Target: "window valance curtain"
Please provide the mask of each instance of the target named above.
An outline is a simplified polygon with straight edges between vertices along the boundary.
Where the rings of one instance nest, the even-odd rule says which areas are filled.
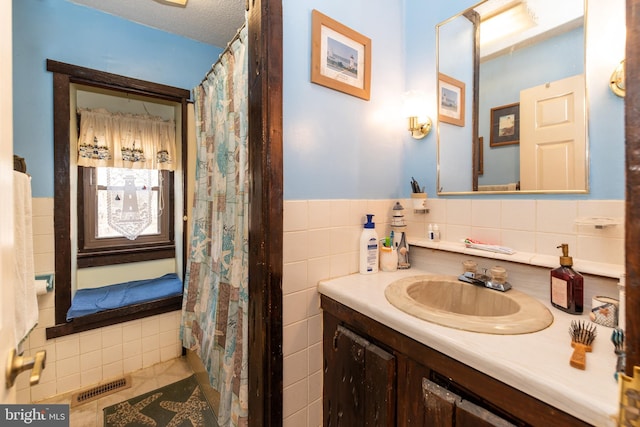
[[[175,170],[175,145],[175,121],[153,116],[110,112],[105,109],[77,109],[80,116],[80,133],[78,141],[78,165],[82,166],[169,170]]]

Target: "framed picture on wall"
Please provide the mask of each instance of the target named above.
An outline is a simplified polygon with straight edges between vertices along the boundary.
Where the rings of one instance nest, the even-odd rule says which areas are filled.
[[[490,109],[491,111],[490,144],[490,147],[519,144],[519,138],[520,124],[519,103],[514,103]]]
[[[465,83],[455,79],[442,73],[439,73],[438,90],[438,121],[464,127],[465,125]]]
[[[312,47],[311,70],[311,82],[367,100],[370,100],[371,62],[371,40],[365,36],[351,29],[316,10],[312,10]]]

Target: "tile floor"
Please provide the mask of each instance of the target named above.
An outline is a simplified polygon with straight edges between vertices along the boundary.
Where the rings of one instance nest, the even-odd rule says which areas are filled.
[[[180,380],[194,374],[185,357],[181,357],[151,366],[131,373],[132,387],[70,409],[70,427],[103,427],[103,408],[109,406]],[[68,393],[36,403],[69,404],[72,393]]]

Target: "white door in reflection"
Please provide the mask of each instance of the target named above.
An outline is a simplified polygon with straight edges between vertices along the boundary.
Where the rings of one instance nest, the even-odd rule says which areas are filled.
[[[585,85],[584,74],[574,76],[520,91],[520,168],[521,190],[575,190],[586,189],[586,148]]]

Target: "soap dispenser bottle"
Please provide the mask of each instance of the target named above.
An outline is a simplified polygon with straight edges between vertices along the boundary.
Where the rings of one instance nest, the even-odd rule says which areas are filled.
[[[560,258],[560,266],[550,272],[550,290],[551,302],[554,307],[571,314],[581,314],[583,311],[583,276],[573,270],[573,259],[568,255],[569,249],[568,244],[564,243],[557,247],[562,249],[562,255]]]
[[[377,273],[379,264],[378,236],[375,230],[375,223],[372,222],[373,214],[366,214],[367,221],[364,225],[360,240],[360,253],[359,272],[362,274]]]

